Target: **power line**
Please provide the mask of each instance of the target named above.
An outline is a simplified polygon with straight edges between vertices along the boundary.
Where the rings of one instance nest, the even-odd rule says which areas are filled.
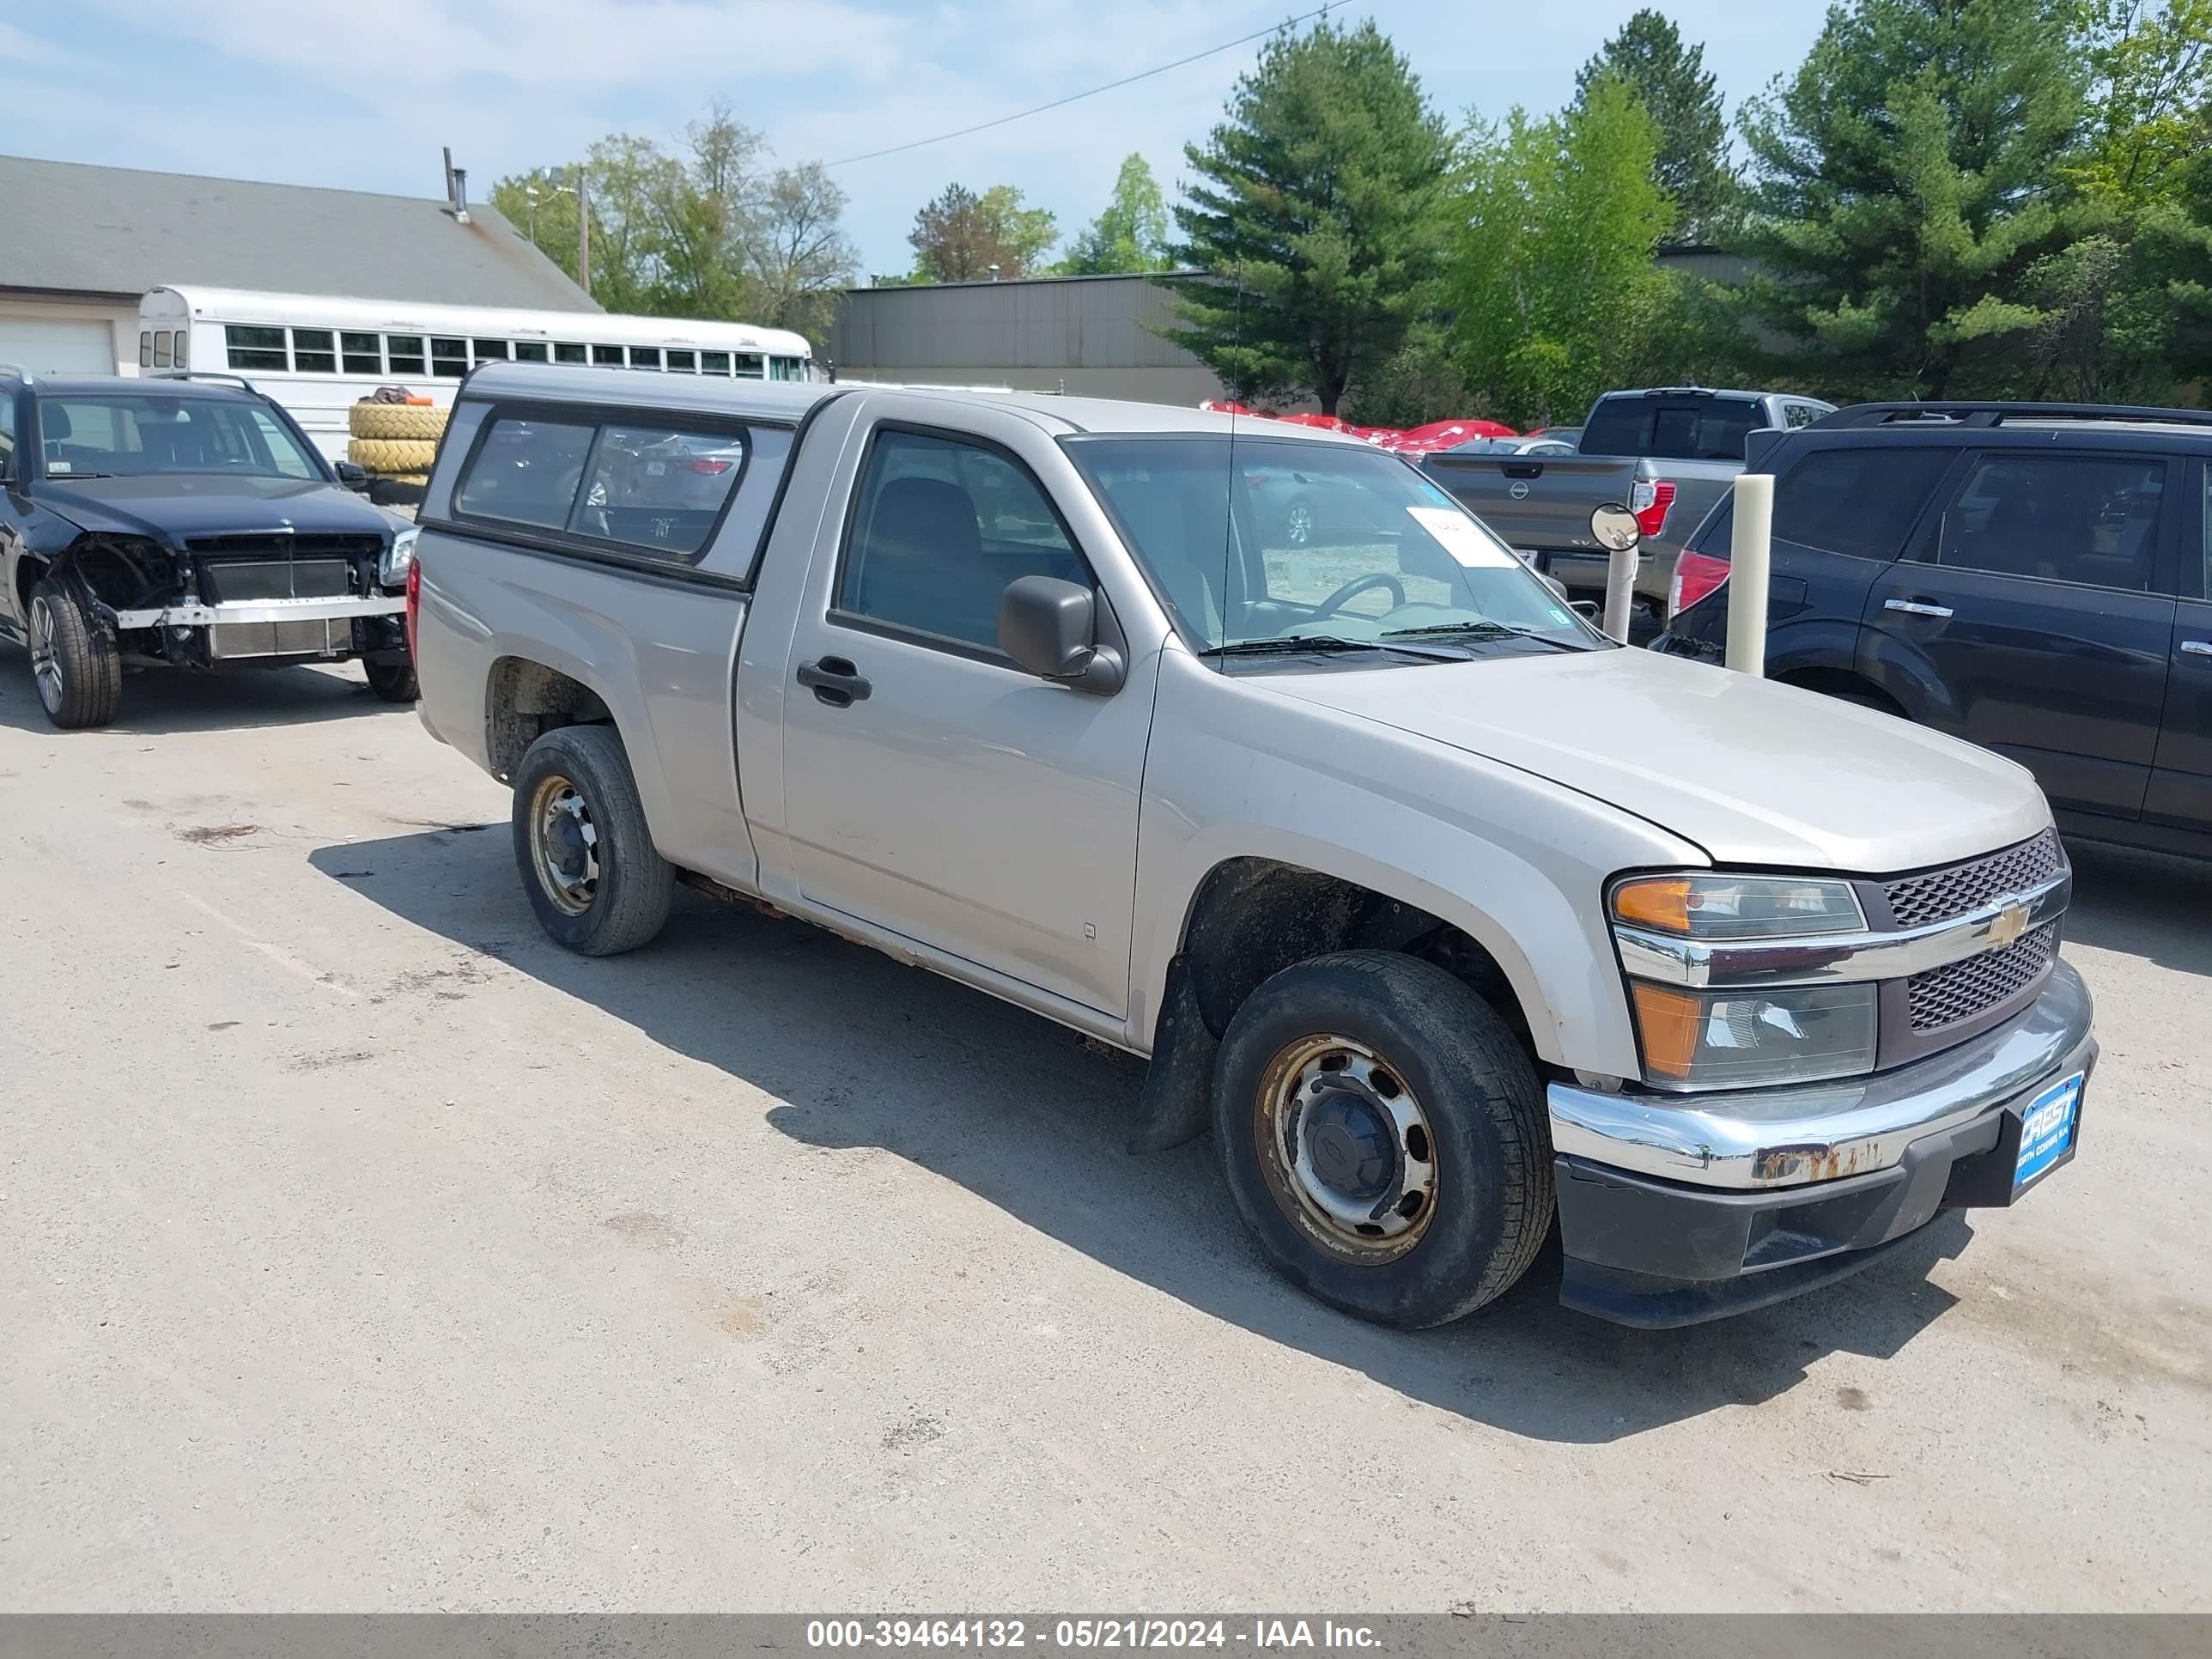
[[[911,150],[994,128],[1137,82],[1203,59],[1325,15],[1329,10],[1346,3],[1346,0],[1330,0],[1315,9],[1222,44],[1091,88],[971,126],[825,163],[825,167],[834,168]]]

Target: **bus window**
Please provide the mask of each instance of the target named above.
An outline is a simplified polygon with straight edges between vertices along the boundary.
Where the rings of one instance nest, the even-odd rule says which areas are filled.
[[[591,348],[592,362],[596,365],[622,367],[625,361],[623,349],[620,346],[600,345],[595,344]]]
[[[503,340],[477,338],[474,343],[475,360],[479,364],[487,362],[508,360],[509,355],[508,343]]]
[[[656,348],[634,348],[629,349],[629,364],[630,368],[658,370],[662,367],[660,349]]]
[[[173,365],[181,369],[188,366],[188,331],[184,330],[173,331]]]
[[[802,360],[782,356],[770,358],[770,378],[778,380],[799,380],[804,379],[804,365]]]
[[[581,343],[556,343],[554,349],[554,361],[560,363],[581,364],[587,362],[586,348]]]
[[[289,368],[286,348],[285,331],[283,328],[231,325],[225,327],[228,368],[233,368],[283,372]]]
[[[758,353],[737,353],[734,358],[736,377],[761,379],[765,377],[763,359]]]
[[[427,373],[423,337],[393,335],[387,338],[390,372],[395,374],[408,374],[420,375]]]
[[[549,346],[544,341],[516,341],[514,349],[516,361],[543,363],[549,361]]]
[[[171,367],[170,356],[171,334],[166,331],[155,333],[152,337],[153,368],[164,368]]]
[[[343,332],[340,337],[343,369],[349,374],[379,375],[384,372],[380,336],[372,332]]]
[[[295,328],[291,331],[295,372],[336,373],[337,362],[333,333],[327,330],[305,330]]]
[[[463,377],[468,369],[467,341],[461,339],[433,337],[430,341],[432,372],[434,375],[456,378]]]
[[[152,337],[150,331],[141,331],[139,343],[139,367],[149,368],[152,362]]]
[[[671,349],[665,354],[666,368],[670,372],[696,373],[696,353],[691,350]]]
[[[701,354],[701,373],[727,377],[731,371],[731,356],[728,352],[706,351]]]

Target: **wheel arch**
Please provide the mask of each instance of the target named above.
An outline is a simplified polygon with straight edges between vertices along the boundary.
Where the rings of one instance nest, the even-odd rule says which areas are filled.
[[[545,732],[568,725],[601,724],[617,725],[605,696],[574,674],[528,655],[517,653],[498,656],[488,672],[484,696],[485,744],[488,769],[502,781],[507,781],[532,744]]]

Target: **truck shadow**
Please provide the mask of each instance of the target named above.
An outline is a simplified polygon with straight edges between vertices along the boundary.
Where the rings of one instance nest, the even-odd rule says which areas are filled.
[[[154,671],[126,677],[118,718],[106,727],[82,735],[96,742],[100,733],[139,736],[292,726],[374,714],[413,717],[411,708],[383,702],[370,691],[356,667],[319,671],[301,666],[198,673]],[[53,734],[33,684],[27,655],[20,647],[0,641],[0,726]]]
[[[519,888],[506,836],[441,831],[323,848],[309,855],[314,867],[394,915],[623,1019],[651,1039],[774,1096],[767,1121],[811,1148],[882,1148],[958,1184],[1049,1237],[1205,1313],[1368,1376],[1413,1400],[1533,1439],[1577,1443],[1606,1443],[1728,1406],[1757,1406],[1804,1382],[1808,1365],[1838,1350],[1887,1360],[1954,1303],[1924,1274],[1972,1236],[1961,1218],[1946,1217],[1855,1279],[1772,1309],[1688,1331],[1631,1332],[1559,1309],[1555,1248],[1514,1291],[1467,1322],[1413,1334],[1369,1327],[1320,1305],[1278,1279],[1257,1257],[1220,1184],[1209,1141],[1144,1158],[1122,1151],[1142,1065],[994,1000],[799,923],[731,910],[684,892],[663,938],[639,954],[599,961],[571,956],[544,938]]]

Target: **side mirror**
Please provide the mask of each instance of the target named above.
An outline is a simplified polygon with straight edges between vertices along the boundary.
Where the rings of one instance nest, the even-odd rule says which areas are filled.
[[[1595,626],[1602,627],[1602,609],[1596,602],[1589,600],[1570,601],[1569,608],[1573,613]]]
[[[1091,588],[1055,578],[1030,574],[1011,583],[1002,594],[998,619],[999,647],[1026,672],[1095,695],[1109,695],[1121,685],[1125,670],[1118,652],[1096,643],[1096,599]]]
[[[1594,508],[1590,517],[1591,534],[1600,547],[1610,553],[1625,552],[1636,548],[1641,540],[1642,532],[1634,514],[1627,507],[1618,503],[1607,503]]]
[[[356,493],[367,493],[370,487],[370,476],[364,467],[349,459],[339,459],[333,464],[338,482],[343,488]]]

